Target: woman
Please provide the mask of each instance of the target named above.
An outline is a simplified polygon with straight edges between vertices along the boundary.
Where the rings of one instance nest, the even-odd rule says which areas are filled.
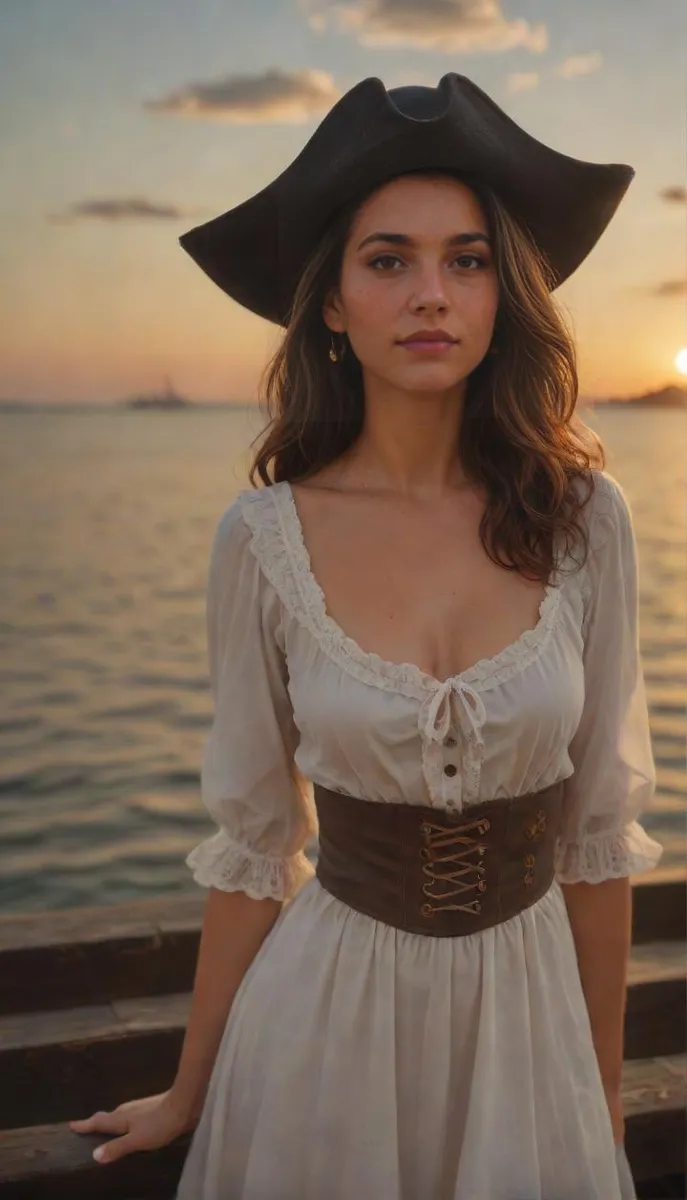
[[[627,1200],[635,1194],[624,1149],[620,1083],[631,873],[655,865],[662,850],[636,820],[653,795],[655,776],[638,642],[636,549],[630,512],[621,486],[605,471],[602,444],[574,415],[577,387],[574,347],[550,295],[598,241],[633,176],[630,167],[579,163],[530,138],[468,79],[449,73],[435,88],[385,88],[379,79],[363,80],[332,109],[293,164],[263,192],[182,238],[182,244],[228,295],[287,329],[266,381],[274,418],[245,488],[223,514],[215,534],[208,584],[208,642],[215,715],[202,766],[203,797],[220,830],[188,856],[197,881],[210,888],[189,1027],[171,1091],[72,1124],[75,1130],[119,1135],[102,1149],[102,1162],[195,1131],[178,1190],[186,1200]],[[304,852],[319,831],[317,874]]]

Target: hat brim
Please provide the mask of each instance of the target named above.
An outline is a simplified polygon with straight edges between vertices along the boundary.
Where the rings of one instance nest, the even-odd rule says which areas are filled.
[[[286,325],[298,279],[309,256],[335,213],[344,205],[391,178],[409,171],[432,167],[464,172],[492,187],[513,214],[527,226],[550,264],[556,288],[579,267],[606,229],[636,172],[628,164],[600,164],[573,158],[547,146],[520,127],[484,92],[464,75],[444,74],[437,88],[403,88],[388,90],[377,76],[358,83],[333,106],[295,159],[266,187],[236,207],[184,233],[178,241],[210,279],[238,303],[274,323]],[[418,117],[410,112],[432,113]]]

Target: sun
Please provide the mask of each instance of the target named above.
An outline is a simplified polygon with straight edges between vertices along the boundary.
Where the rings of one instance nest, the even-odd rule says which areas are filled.
[[[687,347],[683,347],[676,355],[674,361],[674,365],[679,373],[687,376]]]

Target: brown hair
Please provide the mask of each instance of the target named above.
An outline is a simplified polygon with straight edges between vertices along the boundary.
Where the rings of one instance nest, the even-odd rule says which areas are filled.
[[[412,174],[457,178],[470,187],[482,205],[492,239],[499,284],[499,302],[491,350],[468,377],[458,447],[459,460],[467,477],[483,487],[488,498],[478,532],[487,555],[500,566],[546,583],[556,565],[555,547],[561,534],[566,538],[565,552],[580,537],[588,554],[587,530],[577,517],[594,489],[592,467],[604,468],[605,456],[601,440],[576,414],[578,383],[575,347],[551,294],[552,271],[529,232],[485,184],[457,171],[421,170]],[[338,285],[344,249],[358,206],[376,187],[346,205],[330,223],[299,278],[281,344],[265,368],[263,379],[269,421],[248,473],[252,487],[257,473],[264,484],[309,477],[344,453],[360,435],[365,413],[362,369],[347,338],[345,355],[336,362],[329,360],[330,332],[323,320],[323,303],[329,291]],[[573,481],[586,476],[588,493],[581,499]],[[274,460],[273,480],[266,468]]]

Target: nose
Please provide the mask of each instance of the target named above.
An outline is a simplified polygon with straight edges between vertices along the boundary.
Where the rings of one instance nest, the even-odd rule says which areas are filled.
[[[445,282],[442,269],[439,265],[426,264],[421,269],[416,277],[416,289],[411,297],[410,304],[413,312],[437,312],[446,311],[448,304]]]

